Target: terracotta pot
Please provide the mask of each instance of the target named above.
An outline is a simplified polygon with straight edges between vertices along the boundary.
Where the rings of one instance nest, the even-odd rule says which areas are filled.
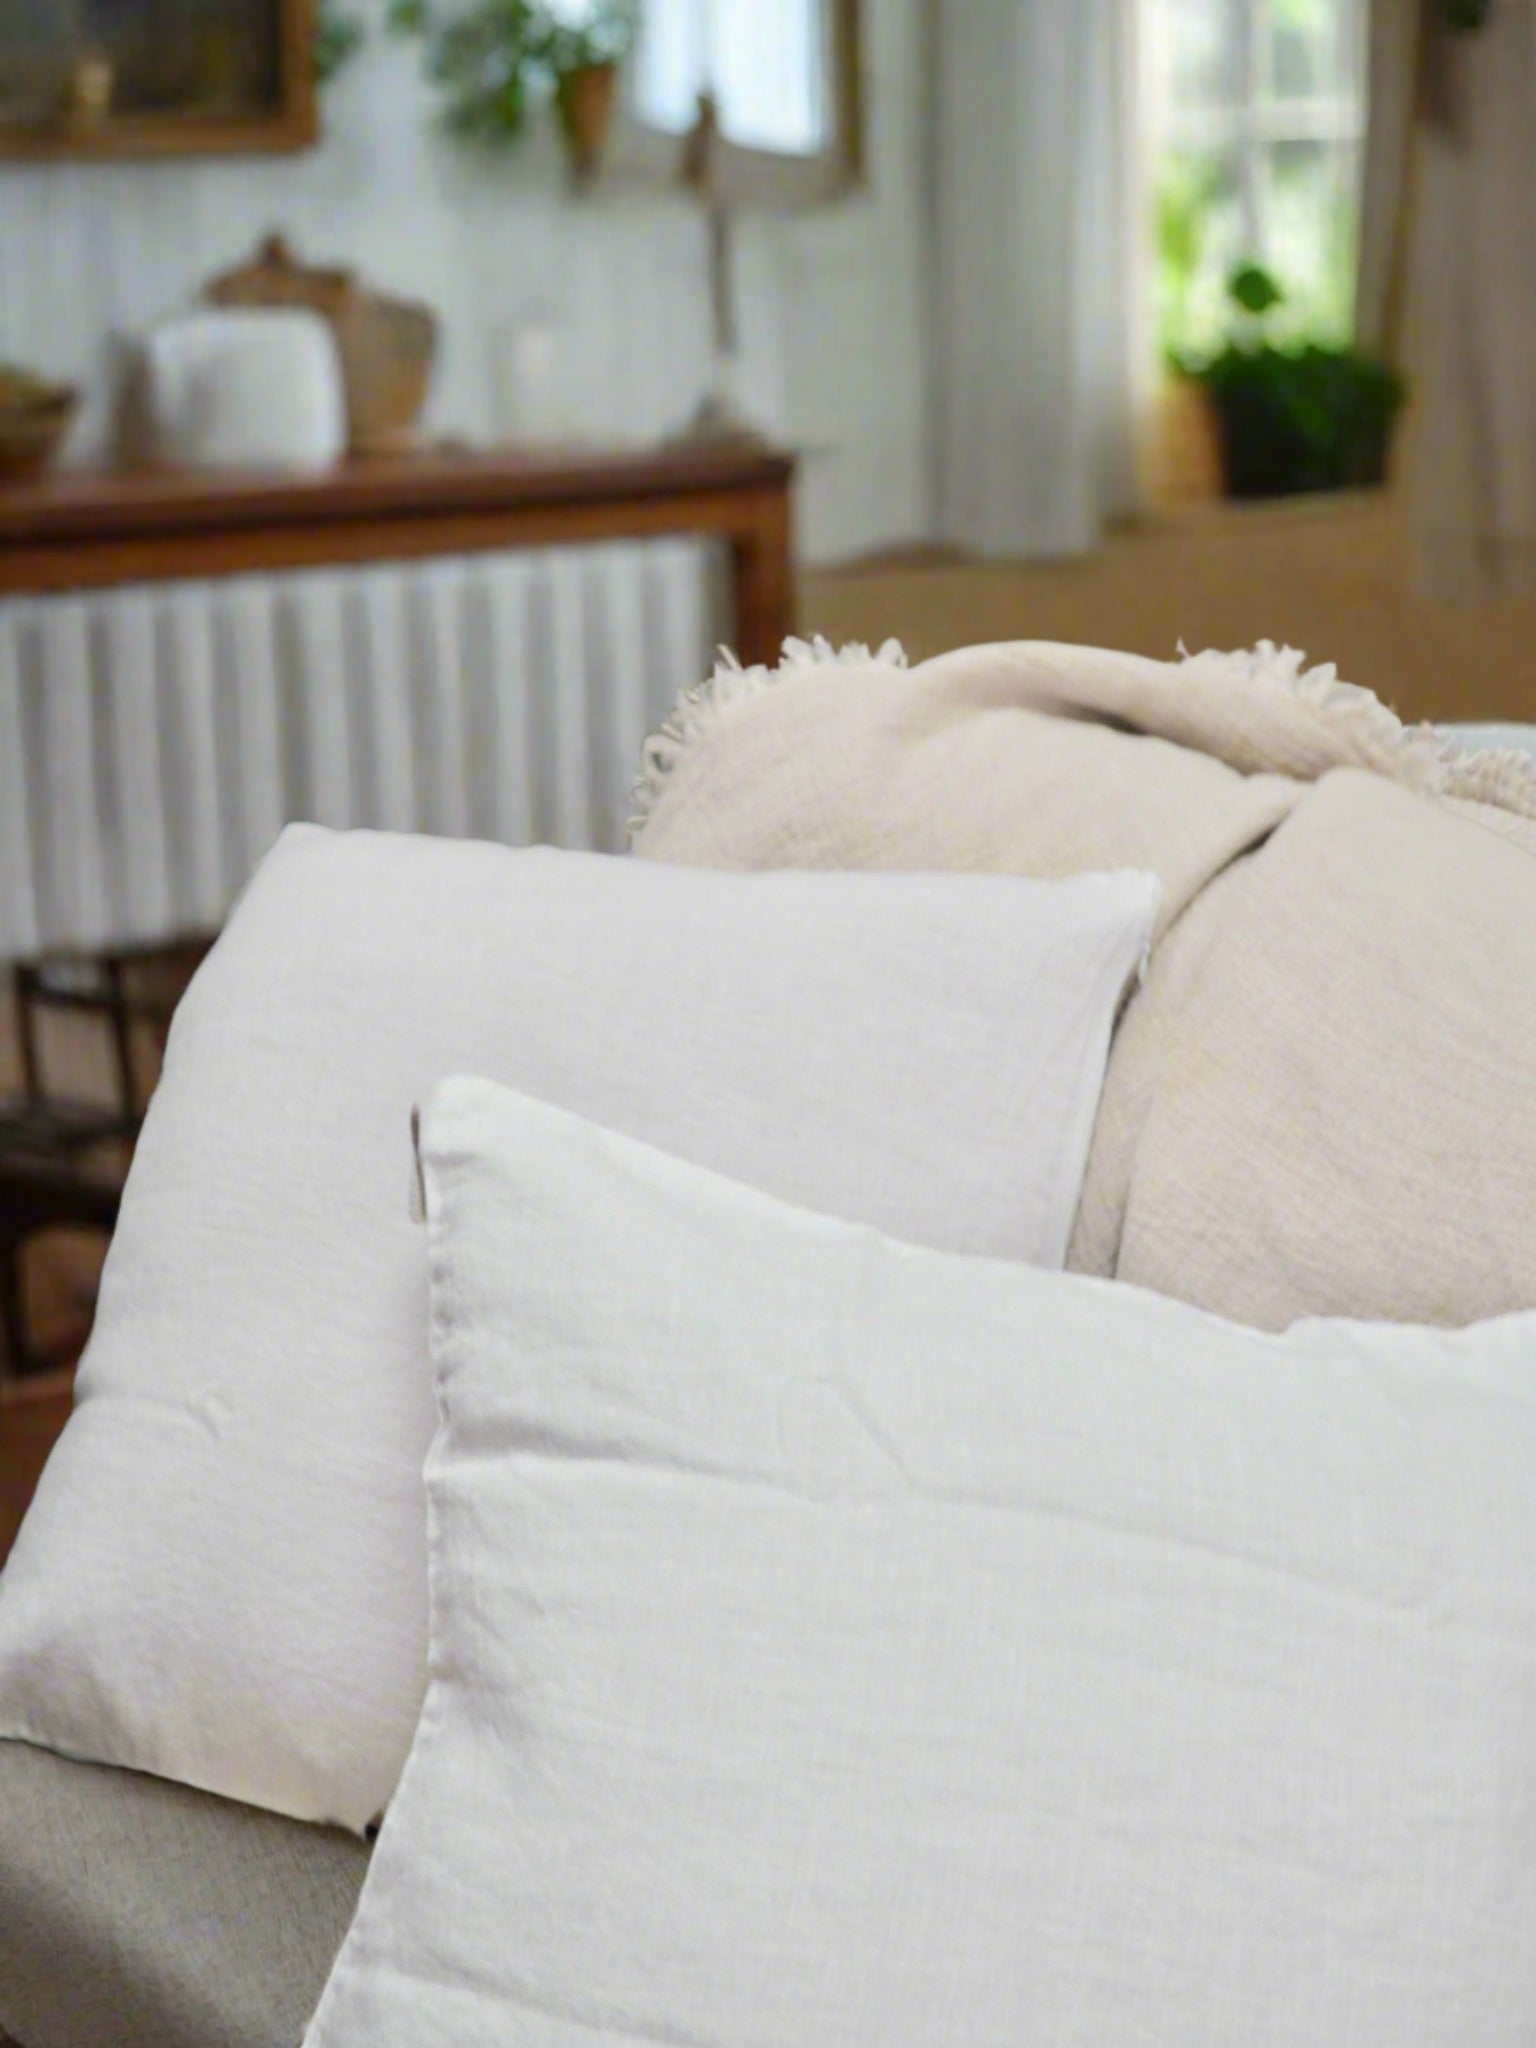
[[[576,175],[581,182],[591,178],[600,166],[612,120],[618,72],[616,64],[593,64],[562,74],[557,84],[556,107]]]
[[[1147,493],[1156,502],[1182,502],[1220,498],[1223,486],[1221,457],[1216,420],[1204,390],[1194,379],[1169,373],[1156,394],[1148,417],[1144,458]]]

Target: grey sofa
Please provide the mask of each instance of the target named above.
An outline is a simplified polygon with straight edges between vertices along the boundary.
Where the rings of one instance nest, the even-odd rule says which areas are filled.
[[[293,1823],[152,1779],[64,1761],[21,1743],[0,1741],[0,2030],[22,2048],[297,2048],[353,1914],[369,1858],[366,1847],[350,1836]]]

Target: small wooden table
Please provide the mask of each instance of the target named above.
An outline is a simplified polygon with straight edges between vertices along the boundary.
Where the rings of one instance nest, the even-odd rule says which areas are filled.
[[[767,446],[722,444],[611,452],[441,452],[345,464],[318,474],[176,471],[60,472],[37,482],[0,487],[0,593],[74,591],[108,586],[679,533],[721,536],[729,547],[736,647],[744,663],[773,662],[792,623],[790,496],[795,459]]]

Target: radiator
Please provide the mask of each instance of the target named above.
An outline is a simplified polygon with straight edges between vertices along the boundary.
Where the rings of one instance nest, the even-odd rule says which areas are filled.
[[[60,947],[103,948],[216,928],[256,862],[289,820],[619,850],[643,737],[666,715],[680,686],[704,674],[714,615],[702,544],[683,540],[568,548],[0,601],[0,960]]]

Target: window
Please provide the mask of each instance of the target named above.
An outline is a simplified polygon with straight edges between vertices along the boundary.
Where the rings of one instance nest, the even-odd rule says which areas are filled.
[[[819,0],[683,0],[680,4],[651,6],[637,59],[636,96],[638,110],[653,125],[671,133],[685,133],[694,126],[699,92],[707,87],[716,93],[724,134],[743,146],[786,155],[815,155],[826,147],[831,133]]]
[[[1239,264],[1254,260],[1272,272],[1287,297],[1282,319],[1290,331],[1328,340],[1346,339],[1352,325],[1365,105],[1365,0],[1145,0],[1151,14],[1147,39],[1153,95],[1159,331],[1165,349],[1202,351],[1216,344],[1228,328],[1226,281]]]
[[[672,159],[695,126],[700,92],[708,90],[716,99],[728,181],[740,195],[807,201],[830,195],[853,180],[858,165],[857,0],[647,0],[640,42],[633,61],[631,103],[634,120],[653,137],[667,137]]]

